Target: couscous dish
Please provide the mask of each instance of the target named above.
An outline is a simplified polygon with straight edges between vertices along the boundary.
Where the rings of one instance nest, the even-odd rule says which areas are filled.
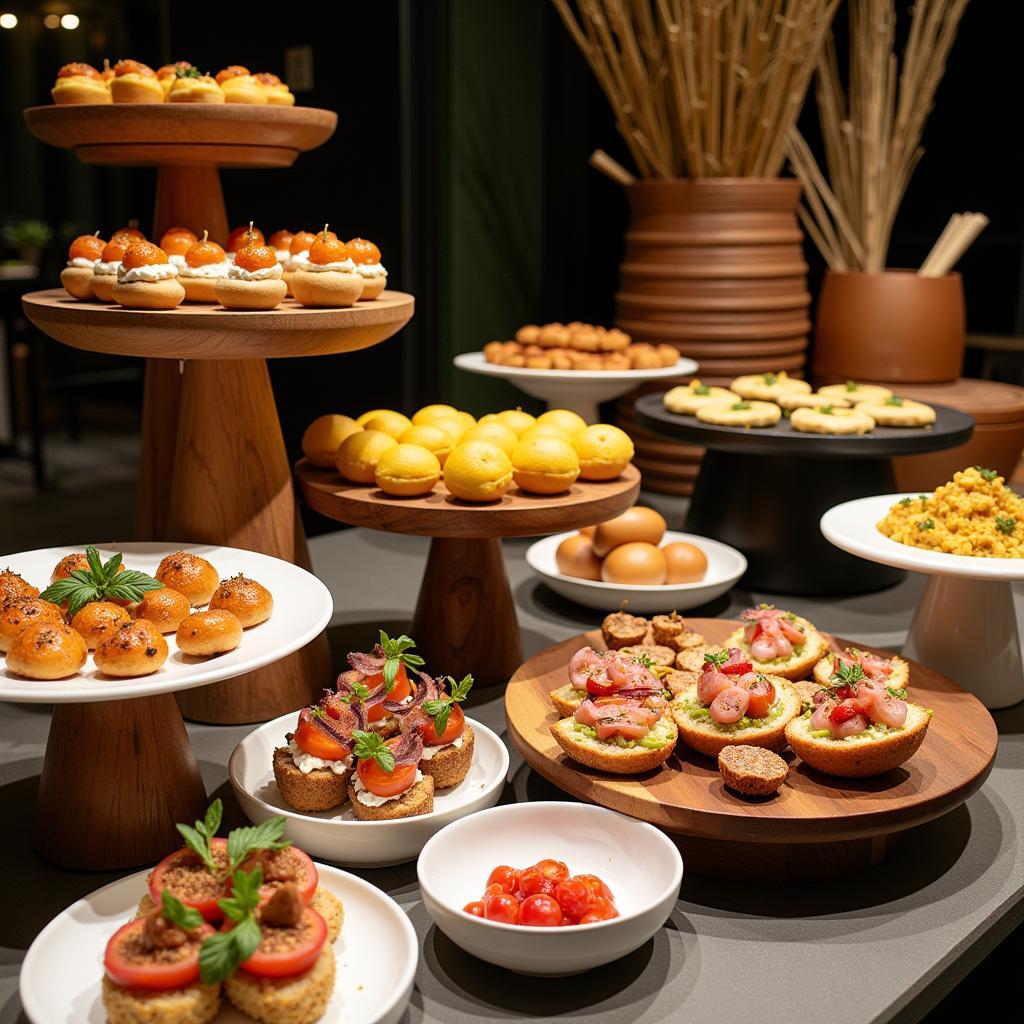
[[[1024,558],[1024,501],[1015,494],[995,471],[973,466],[955,474],[952,481],[940,487],[931,495],[904,498],[892,507],[887,515],[877,525],[878,531],[895,541],[915,547],[954,554],[981,557]]]

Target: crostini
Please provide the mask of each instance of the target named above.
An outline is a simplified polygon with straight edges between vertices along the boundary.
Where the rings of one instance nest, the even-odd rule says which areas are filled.
[[[344,697],[356,687],[361,688],[361,699],[366,706],[368,727],[385,738],[393,736],[399,732],[399,717],[394,713],[398,707],[413,702],[415,688],[409,677],[409,670],[415,671],[423,667],[425,660],[411,651],[416,645],[410,637],[403,635],[393,639],[380,629],[379,641],[371,652],[349,652],[348,659],[351,669],[338,677],[338,690]],[[379,687],[384,689],[380,696],[376,692]]]
[[[684,743],[700,753],[715,758],[725,747],[740,744],[759,747],[778,752],[785,746],[785,726],[801,712],[801,701],[786,678],[755,671],[739,648],[732,648],[727,652],[708,652],[704,666],[696,681],[685,687],[673,701],[672,714]]]
[[[295,731],[286,735],[287,745],[275,749],[273,755],[273,771],[280,795],[292,808],[305,813],[324,811],[340,806],[347,800],[347,791],[354,765],[352,730],[359,722],[347,705],[339,701],[334,704],[332,715],[322,704],[302,709]]]
[[[748,657],[754,671],[769,673],[791,680],[804,679],[827,651],[828,645],[823,636],[805,619],[770,605],[763,605],[743,611],[739,617],[745,623],[722,644],[727,648],[738,648]]]
[[[865,652],[853,647],[849,647],[840,653],[829,652],[814,666],[813,677],[819,687],[824,687],[839,680],[841,669],[858,665],[866,677],[872,681],[897,690],[906,689],[909,682],[909,663],[898,656],[885,657]]]
[[[386,741],[377,732],[356,730],[354,736],[356,741],[355,750],[358,759],[356,772],[347,789],[355,819],[365,821],[383,821],[429,814],[433,809],[434,779],[420,770],[424,744],[422,736],[417,729],[411,729]]]
[[[468,776],[472,763],[475,739],[472,728],[468,725],[459,704],[465,700],[473,684],[473,676],[467,675],[458,683],[450,677],[436,682],[422,672],[419,680],[424,700],[417,715],[418,727],[424,743],[419,768],[424,775],[432,778],[435,789],[448,789],[461,783]]]
[[[583,647],[571,657],[568,668],[569,683],[550,692],[549,697],[562,718],[572,717],[584,701],[590,698],[606,697],[639,689],[646,691],[661,691],[662,687],[652,670],[650,662],[641,656],[630,655],[621,651],[598,652],[589,647]]]

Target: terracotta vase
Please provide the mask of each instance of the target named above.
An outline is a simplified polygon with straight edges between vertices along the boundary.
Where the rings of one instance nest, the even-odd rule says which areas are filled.
[[[900,384],[925,384],[953,382],[960,377],[964,351],[965,315],[961,275],[953,273],[940,278],[925,278],[910,270],[889,270],[879,273],[827,272],[823,282],[816,317],[813,371],[815,378],[857,379]]]
[[[701,380],[723,385],[739,374],[782,370],[802,376],[808,342],[810,296],[807,289],[802,233],[796,215],[800,189],[795,179],[713,179],[641,180],[626,188],[631,214],[617,297],[616,323],[636,340],[672,344],[683,354],[699,361]],[[702,450],[668,441],[636,428],[630,412],[637,393],[619,402],[620,422],[633,436],[646,487],[668,493],[690,493]],[[675,381],[656,386],[665,391]]]

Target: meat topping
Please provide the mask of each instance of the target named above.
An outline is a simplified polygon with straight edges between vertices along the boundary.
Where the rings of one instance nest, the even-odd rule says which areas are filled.
[[[263,925],[281,928],[290,928],[295,926],[300,922],[303,912],[303,905],[297,887],[291,883],[285,883],[278,887],[260,909],[260,920]]]

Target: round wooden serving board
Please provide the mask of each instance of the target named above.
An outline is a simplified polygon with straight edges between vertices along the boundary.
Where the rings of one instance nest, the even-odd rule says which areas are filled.
[[[725,787],[714,760],[689,750],[682,742],[662,769],[639,777],[614,776],[595,771],[569,759],[550,735],[550,726],[559,719],[547,694],[566,683],[568,659],[581,645],[605,649],[599,629],[544,650],[519,668],[507,687],[505,704],[509,735],[529,766],[569,794],[636,817],[678,835],[690,871],[724,877],[802,879],[846,874],[881,862],[890,842],[904,830],[937,817],[960,805],[982,785],[992,766],[999,737],[992,717],[976,698],[936,672],[912,661],[910,676],[910,699],[935,711],[927,735],[918,753],[901,767],[885,775],[866,779],[842,779],[815,772],[786,751],[791,767],[788,779],[777,795],[767,798],[744,798]],[[712,643],[721,643],[740,623],[731,620],[689,619],[688,624]],[[850,643],[835,637],[831,645],[838,650]]]

